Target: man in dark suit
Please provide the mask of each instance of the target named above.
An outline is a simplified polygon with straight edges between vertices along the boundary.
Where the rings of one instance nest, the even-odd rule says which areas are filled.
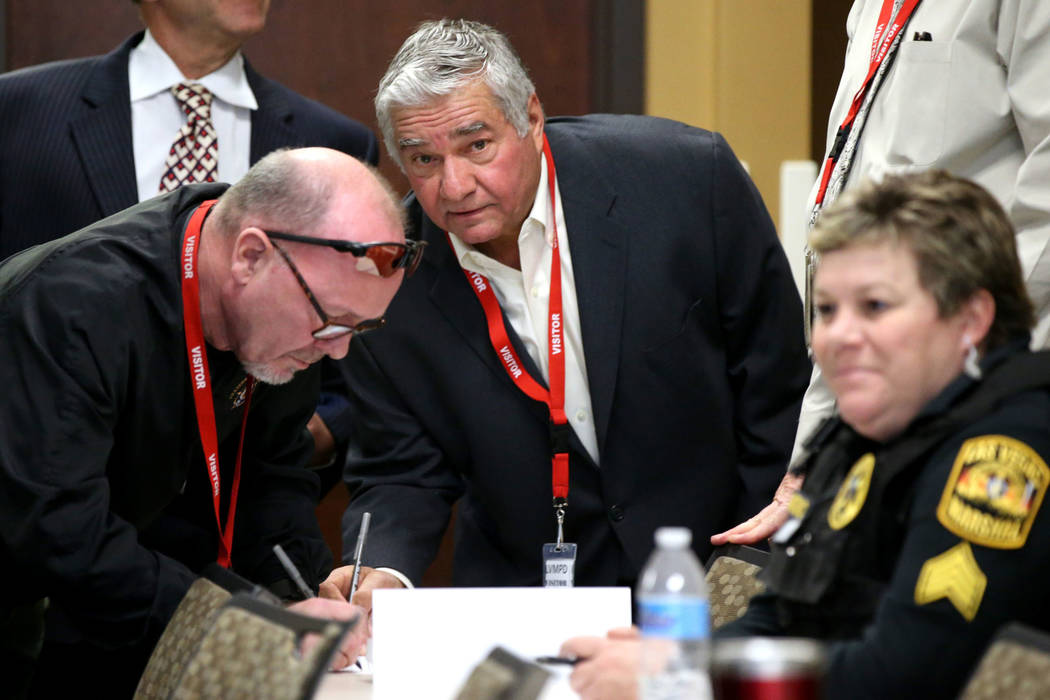
[[[0,216],[0,260],[27,247],[62,236],[155,195],[168,151],[180,122],[186,120],[167,87],[182,80],[202,83],[215,93],[212,114],[220,134],[218,180],[234,183],[259,158],[280,147],[326,146],[376,165],[379,149],[374,134],[362,124],[258,74],[240,54],[241,45],[264,27],[269,0],[240,0],[236,3],[202,3],[185,0],[140,0],[140,11],[147,31],[134,35],[108,55],[35,66],[0,76]],[[325,388],[318,414],[309,423],[322,463],[334,452],[333,440],[345,445],[349,430],[343,384],[334,366],[324,361]],[[171,129],[157,129],[170,120]]]
[[[389,153],[401,164],[414,190],[408,201],[411,220],[429,247],[426,261],[393,301],[384,333],[353,343],[351,389],[363,455],[348,463],[346,478],[353,497],[344,522],[344,543],[353,544],[362,512],[373,513],[365,560],[362,583],[354,602],[368,606],[374,587],[418,583],[437,546],[453,503],[459,498],[453,580],[460,585],[565,585],[573,568],[576,585],[633,584],[649,552],[657,525],[687,525],[699,556],[709,552],[708,536],[765,507],[784,473],[809,368],[802,335],[801,309],[784,254],[757,192],[721,136],[660,118],[600,115],[547,120],[521,62],[502,34],[475,21],[426,22],[405,42],[379,85],[377,112]],[[579,548],[569,563],[553,551],[558,531]],[[346,566],[327,581],[328,591],[346,594]]]

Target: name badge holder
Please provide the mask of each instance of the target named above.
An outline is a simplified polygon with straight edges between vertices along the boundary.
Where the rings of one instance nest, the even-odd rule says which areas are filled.
[[[543,587],[574,587],[574,570],[577,551],[577,544],[564,542],[564,519],[567,506],[567,498],[554,498],[553,504],[555,512],[557,527],[556,542],[544,544],[542,548],[543,570]]]
[[[547,543],[543,545],[543,586],[555,588],[560,587],[574,587],[574,571],[577,549],[576,543],[562,543],[559,530],[559,541],[555,543]]]

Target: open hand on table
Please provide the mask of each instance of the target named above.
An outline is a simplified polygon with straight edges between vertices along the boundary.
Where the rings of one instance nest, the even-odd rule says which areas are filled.
[[[804,476],[786,473],[774,496],[774,500],[755,516],[727,531],[711,536],[710,541],[716,546],[728,543],[741,544],[752,544],[770,538],[789,517],[788,506],[792,495],[801,487]]]

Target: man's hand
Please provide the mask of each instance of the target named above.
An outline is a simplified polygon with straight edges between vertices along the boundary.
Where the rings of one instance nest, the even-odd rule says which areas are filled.
[[[633,700],[637,697],[640,644],[637,628],[618,628],[609,631],[606,638],[594,637],[578,637],[570,639],[562,645],[559,655],[580,659],[570,676],[570,687],[585,700]]]
[[[792,496],[802,484],[805,477],[786,473],[776,492],[773,501],[755,516],[727,531],[711,536],[710,541],[716,546],[728,543],[741,544],[753,544],[771,537],[788,518],[788,505]]]
[[[343,600],[332,600],[320,598],[312,598],[289,605],[288,609],[294,612],[319,618],[346,621],[356,616],[361,617],[341,643],[339,649],[332,659],[331,670],[340,670],[354,663],[365,651],[368,635],[368,626],[366,622],[367,612],[359,606],[350,604]],[[303,642],[303,653],[308,652],[311,647],[317,643],[318,637],[314,635],[307,635]]]
[[[372,592],[378,588],[403,588],[404,586],[398,578],[386,572],[376,570],[370,567],[361,567],[357,590],[351,603],[361,607],[370,614],[372,606]],[[323,598],[345,601],[349,593],[354,570],[354,566],[344,566],[334,569],[326,580],[320,584],[319,595]]]

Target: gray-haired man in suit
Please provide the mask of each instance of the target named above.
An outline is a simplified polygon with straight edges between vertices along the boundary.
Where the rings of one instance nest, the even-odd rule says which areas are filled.
[[[376,111],[388,150],[410,180],[409,218],[429,246],[427,259],[393,302],[384,333],[353,343],[351,387],[363,455],[348,463],[346,479],[352,494],[343,541],[353,543],[363,511],[373,513],[365,564],[361,585],[355,602],[368,607],[372,588],[417,583],[439,544],[453,502],[459,499],[453,581],[460,585],[534,585],[544,580],[543,545],[556,542],[556,503],[562,504],[564,541],[578,545],[574,568],[576,585],[632,584],[650,551],[656,526],[674,524],[693,528],[693,545],[702,557],[711,549],[707,538],[768,504],[785,470],[809,367],[802,336],[801,305],[773,227],[755,189],[722,136],[664,119],[607,115],[546,119],[532,83],[505,35],[476,21],[426,22],[404,43],[379,86]],[[348,566],[330,577],[330,595],[347,594]],[[555,561],[551,575],[568,570]]]

